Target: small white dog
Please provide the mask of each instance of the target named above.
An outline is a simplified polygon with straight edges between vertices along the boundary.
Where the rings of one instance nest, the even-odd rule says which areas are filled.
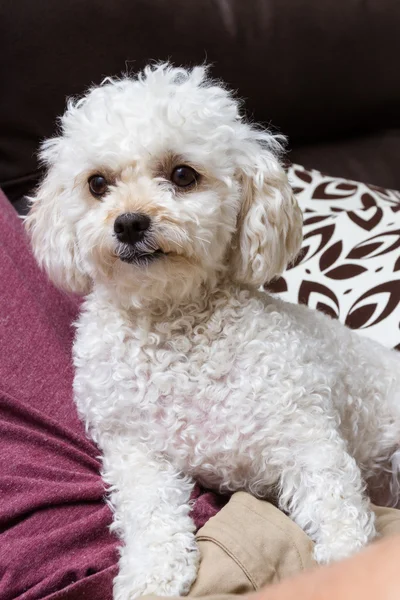
[[[260,498],[275,493],[280,507],[315,540],[315,557],[321,564],[352,554],[375,536],[374,521],[364,484],[378,473],[390,473],[395,485],[398,480],[400,417],[400,362],[397,354],[358,336],[334,320],[307,308],[285,303],[257,290],[260,285],[281,273],[301,247],[302,216],[279,161],[280,140],[243,120],[237,102],[223,86],[207,78],[205,68],[177,69],[165,64],[147,68],[136,78],[106,81],[78,101],[71,101],[61,121],[60,136],[45,142],[41,155],[49,170],[34,199],[27,223],[37,260],[59,287],[87,295],[77,327],[74,355],[75,372],[74,393],[79,412],[103,454],[103,476],[109,488],[114,515],[113,528],[123,540],[119,571],[114,588],[115,600],[130,600],[144,594],[187,594],[196,576],[198,557],[190,513],[190,497],[194,480],[219,491],[247,490]]]

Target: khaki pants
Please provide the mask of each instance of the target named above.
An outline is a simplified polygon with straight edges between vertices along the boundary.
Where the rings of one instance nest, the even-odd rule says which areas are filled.
[[[307,535],[288,517],[269,502],[259,500],[242,491],[234,494],[226,506],[198,532],[197,539],[201,554],[201,561],[197,579],[188,595],[195,598],[205,597],[217,600],[232,594],[247,594],[258,590],[266,585],[276,583],[315,565],[312,555],[313,543]],[[386,536],[400,532],[400,510],[378,507],[374,507],[377,520],[376,524],[380,536]]]

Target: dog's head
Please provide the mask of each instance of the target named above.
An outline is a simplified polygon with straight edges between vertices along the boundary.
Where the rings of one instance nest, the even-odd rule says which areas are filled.
[[[205,282],[215,283],[224,275],[244,284],[258,286],[279,274],[296,254],[301,242],[301,214],[279,161],[280,142],[269,133],[246,123],[240,116],[238,103],[223,86],[207,78],[205,68],[179,69],[164,64],[148,68],[135,79],[107,80],[78,101],[71,101],[62,119],[60,136],[45,142],[40,155],[48,171],[31,203],[31,209],[26,221],[36,257],[55,283],[70,291],[85,293],[96,283],[102,283],[136,304],[146,300],[181,300]]]

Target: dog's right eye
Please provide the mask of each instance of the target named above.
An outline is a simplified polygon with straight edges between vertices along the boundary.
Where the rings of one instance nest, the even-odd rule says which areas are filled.
[[[108,188],[108,182],[102,175],[96,174],[89,178],[88,182],[89,186],[89,190],[94,197],[98,198],[102,196],[107,192]]]
[[[199,175],[193,168],[185,165],[178,165],[173,171],[171,175],[171,180],[177,187],[182,188],[188,188],[194,185],[198,181]]]

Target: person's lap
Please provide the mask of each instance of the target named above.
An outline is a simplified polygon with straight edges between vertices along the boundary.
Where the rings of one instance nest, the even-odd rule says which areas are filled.
[[[108,530],[112,515],[104,500],[104,489],[99,474],[98,450],[86,437],[83,425],[78,418],[71,397],[72,381],[71,350],[73,335],[71,324],[77,313],[78,302],[53,288],[36,266],[17,215],[5,197],[0,195],[0,336],[1,350],[0,373],[0,509],[1,531],[0,554],[0,596],[2,600],[52,598],[54,593],[64,590],[81,597],[79,588],[87,589],[89,579],[97,600],[107,600],[111,597],[112,580],[117,568],[117,543]]]
[[[111,512],[104,500],[105,491],[99,473],[98,449],[86,437],[83,424],[78,419],[72,398],[72,380],[71,351],[73,336],[72,324],[80,302],[54,289],[36,266],[19,220],[14,210],[0,191],[0,336],[1,350],[0,373],[0,486],[1,493],[0,592],[1,600],[22,599],[73,600],[82,598],[108,600],[112,597],[112,580],[117,571],[118,543],[109,531]],[[226,501],[212,494],[198,494],[193,515],[198,526],[205,524],[197,533],[202,557],[198,578],[191,591],[192,596],[247,593],[286,577],[313,565],[311,541],[291,520],[270,504],[239,492],[219,511]],[[398,512],[379,511],[379,521],[385,534],[400,530]]]

